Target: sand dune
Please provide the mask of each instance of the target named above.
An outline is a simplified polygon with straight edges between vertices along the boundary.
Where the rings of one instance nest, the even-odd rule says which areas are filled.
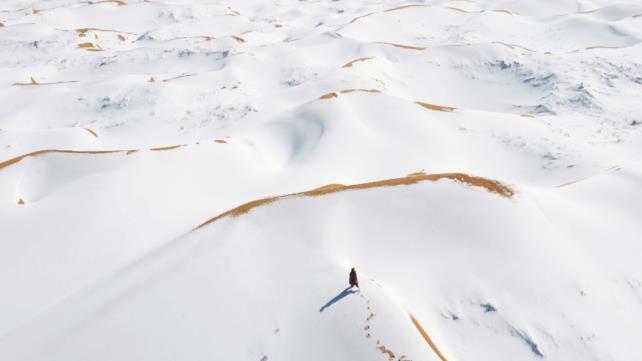
[[[206,221],[195,228],[195,230],[201,228],[228,216],[235,217],[245,214],[258,207],[270,204],[277,201],[298,196],[311,197],[318,196],[340,192],[354,190],[415,184],[424,181],[437,181],[441,179],[449,179],[476,187],[480,187],[484,188],[490,192],[506,197],[511,197],[515,194],[512,189],[496,181],[461,173],[441,174],[434,174],[414,173],[402,178],[396,178],[359,184],[347,185],[334,184],[325,186],[308,191],[265,198],[249,202],[235,208],[222,213]]]
[[[0,223],[0,359],[22,361],[199,360],[367,360],[372,361],[467,360],[640,361],[642,355],[634,346],[642,333],[640,248],[642,183],[642,91],[642,4],[607,0],[293,1],[147,1],[6,0],[0,3]],[[351,266],[358,270],[361,290],[345,288]]]

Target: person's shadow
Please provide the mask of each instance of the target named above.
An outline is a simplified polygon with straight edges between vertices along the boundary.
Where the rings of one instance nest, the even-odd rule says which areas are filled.
[[[332,299],[320,308],[319,312],[322,312],[327,308],[331,306],[345,297],[351,294],[357,293],[357,291],[352,290],[352,286],[349,287],[345,289]]]

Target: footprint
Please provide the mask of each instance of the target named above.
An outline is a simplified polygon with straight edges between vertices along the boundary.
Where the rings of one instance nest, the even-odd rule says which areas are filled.
[[[390,360],[394,360],[395,359],[395,355],[392,351],[388,349],[384,346],[383,345],[376,348],[382,352],[382,353],[387,354]]]
[[[366,326],[365,326],[364,330],[369,330],[370,328],[370,326],[368,325]]]

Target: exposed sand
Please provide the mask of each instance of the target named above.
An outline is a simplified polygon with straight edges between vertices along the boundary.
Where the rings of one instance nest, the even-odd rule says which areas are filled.
[[[416,184],[422,181],[436,181],[442,179],[448,179],[473,186],[484,188],[490,192],[505,197],[509,198],[514,195],[514,191],[507,186],[497,181],[469,175],[461,173],[426,174],[424,173],[414,173],[409,176],[365,183],[350,185],[331,184],[308,191],[264,198],[245,203],[233,209],[224,212],[206,221],[195,228],[195,230],[217,221],[228,216],[236,217],[247,213],[255,208],[281,200],[288,198],[303,196],[311,197],[351,190],[356,190],[373,188]]]
[[[15,157],[0,163],[0,170],[11,165],[17,163],[26,158],[31,156],[35,157],[41,155],[49,153],[55,153],[78,154],[105,154],[125,152],[125,150],[108,150],[86,151],[64,150],[40,150],[29,153]]]
[[[320,97],[319,99],[321,99],[325,100],[338,97],[337,93],[333,92],[329,93],[328,93],[321,96]]]
[[[175,145],[171,146],[157,147],[151,148],[148,150],[153,151],[164,151],[176,149],[181,147],[186,146],[183,144],[181,145]]]
[[[99,46],[93,43],[89,42],[79,43],[78,47],[84,49],[88,51],[103,51],[103,49]]]
[[[352,67],[354,63],[361,62],[362,62],[373,59],[372,57],[362,57],[351,61],[342,66],[342,68],[348,68]]]
[[[39,86],[50,85],[61,84],[72,83],[76,83],[79,81],[66,81],[50,82],[46,82],[40,83],[42,82],[38,82],[32,77],[30,77],[30,82],[26,83],[19,82],[11,84],[14,86]]]
[[[384,346],[383,345],[376,348],[382,352],[382,353],[387,355],[391,361],[395,359],[395,355],[392,351],[388,349]]]
[[[404,9],[408,8],[417,7],[430,7],[430,5],[414,4],[410,4],[408,5],[404,5],[385,10],[382,12],[390,12]]]
[[[421,51],[427,49],[424,47],[420,47],[402,44],[393,43],[385,42],[380,42],[378,43],[392,46],[400,48],[412,50],[416,50]]]
[[[457,108],[451,107],[436,105],[428,103],[416,101],[415,103],[427,109],[432,110],[446,112],[453,112]]]
[[[82,128],[91,134],[96,138],[98,138],[98,136],[96,132],[89,128]]]
[[[409,315],[413,324],[427,343],[428,343],[430,347],[437,356],[443,361],[447,361],[447,360],[427,333],[421,325],[414,317],[411,313],[410,315]]]
[[[376,89],[364,89],[350,88],[352,89],[347,89],[341,90],[337,92],[333,92],[322,95],[319,99],[325,100],[329,99],[336,98],[338,97],[338,93],[345,94],[355,92],[381,93],[380,92],[380,91]]]
[[[86,36],[86,33],[91,31],[94,32],[106,32],[121,33],[131,35],[136,35],[135,33],[124,31],[111,29],[91,28],[78,28],[73,30],[77,32],[80,38]]]
[[[119,6],[123,6],[128,4],[125,1],[121,0],[100,0],[95,2],[90,2],[90,4],[110,3],[113,3],[118,5]]]
[[[341,94],[345,94],[355,92],[363,92],[376,93],[380,93],[380,91],[376,89],[356,89],[352,88],[354,89],[349,89],[341,90],[340,92]]]

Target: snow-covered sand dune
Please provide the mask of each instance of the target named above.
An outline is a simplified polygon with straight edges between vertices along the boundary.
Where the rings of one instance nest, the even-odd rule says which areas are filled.
[[[311,1],[6,0],[0,4],[0,354],[2,360],[506,360],[642,360],[642,262],[642,4],[601,0]],[[346,289],[349,267],[358,268],[362,292]]]

